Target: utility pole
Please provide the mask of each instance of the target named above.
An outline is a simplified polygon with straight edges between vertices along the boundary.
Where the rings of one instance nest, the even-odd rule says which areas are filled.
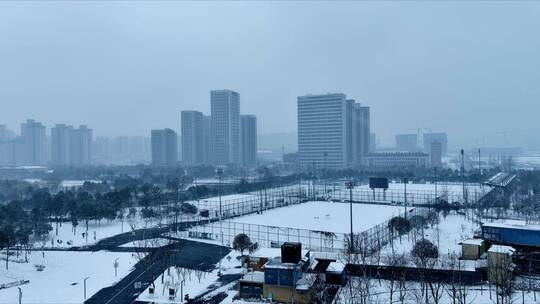
[[[218,187],[219,205],[219,221],[220,227],[221,241],[221,245],[223,245],[223,241],[222,224],[222,204],[221,191],[221,187],[222,175],[223,171],[220,167],[217,171],[218,175]]]
[[[467,204],[466,190],[465,183],[465,176],[464,157],[464,149],[461,149],[460,153],[461,155],[461,168],[462,186],[462,190],[463,194],[464,204]]]
[[[434,169],[434,177],[435,193],[435,198],[434,202],[435,204],[438,202],[437,183],[437,167],[432,168]]]
[[[406,220],[407,218],[407,188],[408,178],[406,177],[405,176],[402,180],[404,184],[404,202],[405,212],[404,216]]]
[[[353,217],[353,200],[352,191],[354,188],[355,184],[352,180],[350,181],[345,183],[346,188],[349,189],[350,195],[350,246],[349,251],[350,249],[350,254],[354,252],[354,246]]]
[[[87,277],[83,279],[84,283],[84,299],[86,299],[86,285],[87,287],[86,281],[91,277]]]
[[[480,177],[482,175],[481,166],[481,151],[482,150],[478,149],[478,168]]]

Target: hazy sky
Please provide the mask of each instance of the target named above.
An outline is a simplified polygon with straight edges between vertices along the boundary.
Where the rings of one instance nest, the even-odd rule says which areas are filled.
[[[96,135],[148,135],[150,129],[168,127],[179,130],[181,110],[194,109],[209,113],[209,90],[227,88],[241,93],[241,112],[257,114],[259,121],[259,133],[296,131],[296,96],[308,93],[342,92],[372,108],[372,127],[386,143],[398,132],[417,132],[409,129],[426,127],[449,132],[450,141],[474,145],[484,137],[488,145],[502,144],[501,131],[507,131],[510,144],[538,146],[540,126],[537,118],[540,113],[540,3],[528,2],[354,2],[115,2],[0,2],[0,122],[18,131],[20,122],[26,118],[35,118],[50,127],[53,123],[86,124],[94,129]]]

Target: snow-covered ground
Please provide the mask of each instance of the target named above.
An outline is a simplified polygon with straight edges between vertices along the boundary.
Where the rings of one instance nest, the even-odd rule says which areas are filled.
[[[42,247],[49,248],[53,247],[58,248],[65,248],[75,246],[79,246],[92,245],[105,238],[126,232],[132,231],[132,227],[135,229],[146,227],[151,227],[157,225],[158,223],[154,221],[150,222],[146,222],[139,218],[131,219],[109,221],[103,220],[99,222],[93,221],[89,221],[88,230],[88,237],[81,235],[86,232],[86,226],[84,221],[79,222],[74,231],[74,228],[71,222],[65,222],[58,225],[58,236],[56,233],[56,223],[51,223],[53,230],[50,231],[47,239],[43,241],[37,241],[35,247],[41,248]]]
[[[44,258],[41,251],[33,251],[29,257],[29,263],[20,263],[10,262],[8,271],[3,268],[0,272],[0,284],[21,280],[30,280],[28,284],[21,285],[22,293],[22,303],[41,303],[45,304],[78,303],[84,302],[83,283],[84,278],[89,277],[87,281],[87,299],[102,288],[112,285],[130,272],[138,260],[130,253],[92,252],[46,251]],[[19,293],[17,286],[5,289],[0,289],[0,303],[18,303]],[[41,272],[36,270],[34,264],[41,264],[47,267]],[[115,276],[114,261],[118,258],[117,276]]]
[[[120,245],[119,247],[138,247],[151,248],[155,248],[165,246],[172,243],[173,241],[163,238],[155,238],[153,239],[137,240]]]
[[[407,202],[412,203],[427,203],[433,201],[436,193],[438,197],[444,197],[450,202],[460,202],[464,201],[463,196],[463,185],[460,183],[439,182],[435,185],[434,183],[407,183]],[[353,189],[353,199],[362,201],[393,202],[405,202],[405,184],[392,181],[385,193],[382,189],[376,189],[374,194],[367,184],[359,185]],[[478,199],[488,192],[490,188],[481,185],[468,183],[464,186],[469,200]],[[340,186],[334,191],[334,186],[328,186],[326,191],[330,191],[332,198],[348,200],[350,194],[348,190]]]
[[[423,231],[424,238],[429,240],[439,248],[439,252],[441,255],[445,255],[454,253],[460,255],[461,253],[461,249],[460,242],[474,236],[474,232],[479,230],[479,226],[468,220],[462,215],[453,213],[446,216],[446,218],[440,213],[440,223],[431,228],[428,228]],[[402,236],[401,240],[398,238],[394,240],[394,250],[398,253],[405,253],[409,254],[412,250],[414,245],[414,240],[411,232],[410,234]],[[389,243],[381,252],[382,256],[392,253],[392,247]]]
[[[348,203],[339,203],[314,201],[265,211],[261,214],[254,214],[239,217],[229,220],[238,223],[255,224],[302,229],[340,233],[350,233],[350,208]],[[395,216],[404,212],[404,207],[382,205],[362,204],[353,204],[353,227],[355,232],[362,232]]]
[[[210,285],[219,285],[215,283],[218,279],[218,266],[211,272],[198,271],[177,267],[171,267],[154,281],[155,290],[154,295],[150,295],[149,290],[150,286],[139,296],[137,300],[144,301],[151,301],[155,303],[182,303],[182,296],[188,294],[193,298],[209,290]],[[240,263],[237,257],[240,253],[233,251],[221,260],[221,273],[225,275],[228,274],[237,274],[242,273],[243,269],[239,268]],[[169,288],[175,289],[177,295],[174,300],[169,300],[169,296],[168,292]]]

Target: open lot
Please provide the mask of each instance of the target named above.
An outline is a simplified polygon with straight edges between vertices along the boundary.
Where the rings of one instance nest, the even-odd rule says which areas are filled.
[[[234,218],[229,221],[239,223],[254,224],[302,229],[321,231],[326,231],[336,233],[350,233],[350,228],[349,203],[320,202],[309,202],[291,206],[283,207],[266,211],[261,214],[255,214]],[[353,226],[355,232],[362,232],[399,214],[405,212],[403,207],[394,206],[363,204],[353,204]]]
[[[46,304],[79,303],[84,302],[84,291],[83,282],[84,278],[89,277],[87,281],[87,299],[102,288],[112,285],[130,272],[137,260],[131,253],[91,252],[53,251],[46,251],[44,258],[41,251],[34,251],[29,257],[29,263],[21,263],[11,262],[7,271],[3,264],[0,273],[0,284],[21,280],[29,280],[29,283],[19,286],[23,292],[22,303],[42,303]],[[5,289],[0,289],[0,303],[19,303],[19,292],[16,286]],[[35,264],[43,264],[46,268],[42,271],[36,270]],[[118,258],[117,276],[115,276],[114,261]]]

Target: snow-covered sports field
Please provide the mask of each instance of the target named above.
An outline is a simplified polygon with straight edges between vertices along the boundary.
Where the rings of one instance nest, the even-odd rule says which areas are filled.
[[[292,228],[339,233],[350,233],[349,203],[339,203],[314,201],[291,206],[278,208],[266,211],[261,214],[255,214],[234,218],[229,221],[239,223],[254,224]],[[353,226],[355,232],[362,232],[395,216],[405,211],[404,207],[383,205],[361,204],[353,204]]]
[[[137,261],[130,253],[92,252],[46,251],[44,258],[41,251],[34,251],[29,257],[29,263],[22,263],[10,262],[8,271],[3,264],[0,273],[0,284],[29,279],[29,283],[19,286],[23,290],[22,303],[42,303],[46,304],[79,303],[84,303],[84,289],[83,282],[84,278],[89,277],[87,281],[87,299],[102,288],[112,285],[129,273]],[[19,292],[17,286],[5,289],[0,289],[0,303],[19,303]],[[118,277],[115,277],[114,262],[118,257]],[[41,264],[47,267],[42,271],[36,271],[35,264]],[[24,255],[20,255],[19,259],[24,259]]]

